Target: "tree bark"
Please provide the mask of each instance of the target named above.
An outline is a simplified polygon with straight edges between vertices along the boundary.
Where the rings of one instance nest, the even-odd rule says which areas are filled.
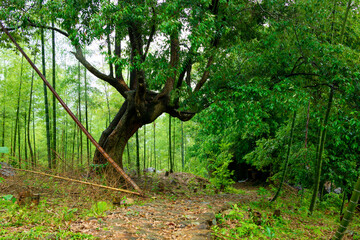
[[[139,105],[135,103],[136,91],[128,91],[126,100],[106,130],[102,134],[99,141],[100,145],[122,169],[123,166],[122,161],[122,155],[126,145],[131,136],[133,136],[141,126],[152,122],[164,112],[167,111],[166,105],[169,99],[164,99],[161,101],[152,101],[156,95],[152,92],[145,92],[145,100]],[[96,149],[94,157],[94,163],[98,164],[102,164],[106,163],[106,159],[103,158],[100,152]]]

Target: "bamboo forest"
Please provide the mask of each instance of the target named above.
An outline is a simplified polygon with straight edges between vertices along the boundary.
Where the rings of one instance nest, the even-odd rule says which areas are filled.
[[[178,239],[182,240],[221,239],[360,239],[360,0],[354,0],[109,0],[0,0],[0,239]]]

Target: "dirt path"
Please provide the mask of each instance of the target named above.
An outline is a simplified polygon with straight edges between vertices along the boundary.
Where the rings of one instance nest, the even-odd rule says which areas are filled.
[[[209,196],[205,195],[188,198],[177,199],[173,201],[168,199],[156,199],[149,203],[119,208],[108,213],[108,216],[101,218],[90,218],[84,221],[72,222],[70,226],[71,231],[90,234],[105,239],[148,239],[152,240],[163,239],[191,239],[195,240],[208,239],[212,239],[210,227],[216,223],[215,214],[224,210],[230,208],[231,204],[248,201],[251,195],[229,194],[221,194]]]

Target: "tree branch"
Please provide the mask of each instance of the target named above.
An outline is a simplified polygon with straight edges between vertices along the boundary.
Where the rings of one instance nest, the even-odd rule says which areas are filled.
[[[125,98],[126,98],[126,96],[125,92],[130,90],[126,84],[123,79],[117,78],[117,79],[103,73],[98,70],[89,63],[85,58],[82,51],[80,46],[75,46],[76,52],[72,52],[77,59],[78,59],[80,63],[94,75],[100,79],[105,81],[107,82],[112,86]]]
[[[190,86],[190,74],[192,66],[192,56],[191,49],[190,49],[188,54],[184,62],[183,63],[182,70],[179,76],[176,88],[179,89],[181,86],[185,76],[185,74],[187,74],[186,81],[187,85]]]
[[[170,35],[170,64],[171,72],[167,79],[167,80],[164,87],[161,92],[160,92],[156,98],[157,99],[158,99],[166,95],[167,95],[173,90],[177,71],[179,63],[179,36],[177,32]]]
[[[210,73],[209,69],[213,62],[213,58],[215,57],[211,56],[210,57],[208,60],[208,62],[206,66],[205,70],[201,79],[197,84],[194,91],[199,91],[203,85],[204,85],[208,78],[210,74]]]
[[[55,27],[49,26],[44,25],[46,26],[44,26],[33,23],[30,19],[27,19],[28,22],[27,22],[29,26],[33,27],[42,28],[50,30],[53,30],[61,34],[66,37],[69,37],[69,34],[65,31]]]
[[[167,109],[166,112],[173,117],[180,119],[182,121],[188,121],[192,119],[192,117],[194,117],[197,112],[191,112],[179,111],[175,109],[171,108],[169,109]]]
[[[126,96],[125,92],[130,90],[128,86],[126,84],[122,76],[122,74],[117,74],[115,78],[111,76],[105,74],[101,72],[89,63],[84,56],[82,50],[80,46],[75,46],[76,52],[72,52],[74,55],[84,67],[88,70],[95,76],[102,80],[106,81],[107,82],[112,86],[125,98],[126,98]],[[49,26],[44,26],[38,25],[34,23],[30,20],[28,18],[28,25],[32,27],[42,28],[56,31],[66,37],[70,37],[68,33],[62,30],[55,27]]]

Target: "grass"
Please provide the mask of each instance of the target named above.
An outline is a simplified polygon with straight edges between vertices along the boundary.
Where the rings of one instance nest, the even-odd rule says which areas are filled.
[[[259,188],[258,191],[259,200],[243,204],[234,204],[231,209],[217,215],[217,224],[212,229],[215,235],[219,239],[237,239],[241,238],[248,239],[328,239],[333,235],[337,228],[339,223],[339,208],[341,201],[338,195],[334,194],[327,195],[323,202],[319,203],[317,211],[313,215],[309,215],[308,209],[310,197],[310,192],[307,193],[302,203],[297,195],[287,193],[282,195],[286,198],[280,198],[274,203],[269,202],[269,196],[274,194],[264,188]],[[360,239],[360,217],[358,212],[352,222],[344,239]],[[275,216],[275,210],[280,210],[280,216]]]
[[[0,240],[5,239],[98,239],[92,235],[74,232],[70,227],[70,223],[75,221],[88,219],[92,217],[100,218],[105,216],[107,211],[113,209],[112,199],[120,194],[101,189],[96,189],[91,187],[44,177],[27,174],[18,174],[17,178],[6,179],[0,184]],[[41,196],[39,204],[27,203],[23,206],[19,206],[15,201],[19,192],[30,189],[34,193],[39,193]]]
[[[4,210],[1,214],[0,227],[0,239],[43,239],[47,238],[56,239],[96,239],[90,235],[71,232],[67,226],[67,222],[77,219],[77,209],[70,209],[63,205],[54,206],[49,203],[45,197],[37,206],[31,205],[22,207],[17,204],[12,202],[9,200],[0,199],[0,208]]]
[[[44,178],[27,174],[19,174],[15,179],[6,179],[0,186],[0,227],[0,239],[99,239],[89,233],[80,233],[71,228],[72,223],[89,224],[88,218],[96,218],[97,228],[107,232],[106,226],[101,224],[108,211],[113,211],[114,207],[112,203],[114,198],[125,200],[127,195],[108,191],[103,189],[97,189],[87,186]],[[287,192],[282,194],[276,202],[270,204],[269,199],[275,193],[267,188],[261,187],[241,188],[228,187],[227,192],[232,194],[247,195],[248,201],[233,203],[232,208],[216,215],[217,224],[212,227],[213,234],[219,239],[329,239],[334,233],[339,223],[339,210],[341,203],[341,198],[335,194],[326,195],[317,205],[317,211],[310,217],[308,211],[310,192],[306,192],[302,201],[298,195]],[[178,198],[185,197],[191,198],[200,194],[214,195],[216,193],[212,187],[200,188],[196,193],[190,188],[177,190],[185,193],[183,196],[170,192],[164,192],[156,197],[165,199],[164,203],[170,203]],[[30,204],[20,206],[14,202],[13,196],[17,197],[17,192],[28,188],[41,195],[41,200],[37,206]],[[360,239],[360,217],[358,212],[351,224],[347,233],[345,239]],[[141,214],[137,210],[128,209],[127,215],[134,216]],[[136,204],[145,204],[145,199],[135,199]],[[280,216],[274,216],[275,210],[280,210]],[[150,198],[146,201],[154,201],[154,198]]]

